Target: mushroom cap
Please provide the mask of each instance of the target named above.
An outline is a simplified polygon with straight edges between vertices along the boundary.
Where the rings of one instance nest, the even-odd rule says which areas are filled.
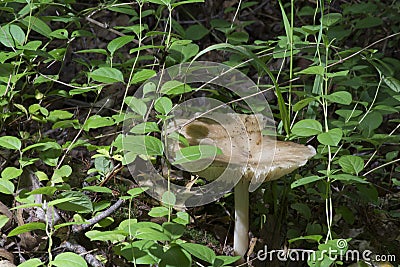
[[[307,160],[316,154],[315,149],[311,146],[306,146],[292,142],[276,141],[274,137],[262,135],[262,130],[267,123],[260,113],[255,115],[233,114],[227,114],[218,114],[216,120],[205,118],[201,118],[191,121],[183,119],[175,120],[173,125],[169,124],[167,132],[171,132],[174,129],[181,128],[177,131],[184,136],[188,141],[190,145],[215,145],[222,150],[222,154],[215,157],[210,165],[205,168],[194,173],[209,180],[217,179],[223,172],[228,171],[240,172],[243,178],[259,184],[266,181],[276,180],[302,166],[307,162]],[[183,146],[175,142],[171,142],[170,151],[176,152]],[[207,161],[207,159],[202,159],[188,164],[188,166],[198,166]],[[222,125],[216,121],[222,121],[229,122]],[[241,123],[236,121],[236,126],[234,118],[239,118]],[[233,123],[230,129],[225,126]]]

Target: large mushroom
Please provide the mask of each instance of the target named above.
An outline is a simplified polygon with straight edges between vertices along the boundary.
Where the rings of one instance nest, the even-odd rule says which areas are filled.
[[[239,172],[242,178],[234,187],[235,216],[234,237],[234,253],[243,257],[248,249],[249,241],[249,191],[254,191],[261,183],[278,179],[287,174],[304,165],[308,159],[315,155],[315,149],[310,146],[306,146],[291,142],[277,141],[271,137],[262,135],[262,129],[265,124],[261,115],[254,115],[232,114],[227,114],[223,114],[213,115],[218,119],[200,118],[192,121],[179,119],[181,120],[173,122],[175,129],[179,128],[178,132],[186,138],[190,145],[207,144],[215,145],[222,150],[222,154],[216,156],[208,167],[202,170],[195,171],[196,174],[209,180],[217,179],[227,168],[235,172]],[[229,121],[234,122],[233,118],[239,118],[243,127],[248,134],[235,134],[235,127],[241,128],[239,125],[230,125],[231,129],[227,129]],[[173,150],[178,151],[183,145],[175,145]],[[223,125],[217,121],[228,122]],[[201,165],[198,161],[193,165]],[[238,129],[237,133],[241,133]]]

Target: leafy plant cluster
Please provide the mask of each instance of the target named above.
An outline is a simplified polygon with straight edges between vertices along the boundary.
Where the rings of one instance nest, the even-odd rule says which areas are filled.
[[[400,184],[399,157],[400,62],[398,53],[400,4],[396,2],[370,1],[360,2],[318,1],[312,6],[308,1],[268,3],[253,1],[236,4],[228,3],[224,9],[217,10],[199,0],[176,1],[160,0],[87,2],[42,0],[36,1],[5,1],[0,2],[0,110],[0,189],[1,199],[0,230],[4,237],[3,247],[12,242],[20,242],[19,253],[7,252],[8,260],[22,266],[82,266],[99,266],[110,265],[192,266],[197,263],[212,266],[231,266],[239,257],[220,256],[203,244],[191,243],[185,235],[192,218],[187,211],[174,212],[171,206],[155,204],[141,195],[145,188],[137,188],[123,167],[136,157],[145,154],[157,164],[164,151],[160,136],[161,124],[176,103],[197,95],[196,88],[174,81],[164,84],[161,96],[155,100],[154,110],[149,110],[143,101],[130,96],[141,84],[159,71],[175,64],[203,59],[221,62],[239,69],[254,79],[266,95],[278,124],[278,138],[312,144],[317,150],[317,156],[296,175],[266,185],[252,196],[258,200],[253,211],[253,233],[276,248],[287,242],[290,247],[305,247],[322,251],[329,247],[334,248],[338,238],[353,239],[352,249],[368,239],[376,253],[397,254],[399,245],[390,229],[378,229],[373,225],[386,224],[398,231],[398,192]],[[135,126],[131,132],[139,134],[133,143],[147,139],[148,147],[124,151],[121,132],[127,106],[139,117],[151,116],[149,121]],[[277,12],[280,31],[275,35],[259,37],[254,31],[266,7]],[[208,96],[228,102],[236,97],[219,89],[207,88],[200,92]],[[308,262],[308,266],[328,266],[339,263],[325,256],[322,260]],[[140,202],[150,206],[143,217]],[[228,197],[218,204],[230,206]],[[234,110],[247,111],[233,103]],[[128,207],[118,210],[123,203],[129,203]],[[389,242],[373,241],[378,237]]]

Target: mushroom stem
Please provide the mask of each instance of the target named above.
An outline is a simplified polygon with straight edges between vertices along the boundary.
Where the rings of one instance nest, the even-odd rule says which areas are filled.
[[[244,257],[246,252],[248,248],[249,240],[248,231],[249,233],[249,190],[248,192],[249,185],[249,181],[242,178],[234,188],[234,196],[235,214],[234,237],[234,247],[233,245],[235,255],[238,255]]]

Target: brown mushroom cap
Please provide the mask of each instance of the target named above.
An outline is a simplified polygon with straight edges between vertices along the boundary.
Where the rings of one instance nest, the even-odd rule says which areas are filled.
[[[206,144],[211,145],[215,145],[222,150],[223,154],[216,157],[208,167],[195,172],[200,176],[210,180],[217,179],[225,171],[239,171],[244,178],[249,180],[261,182],[269,181],[277,179],[293,171],[306,163],[308,159],[315,155],[315,148],[291,142],[277,141],[271,137],[262,135],[261,130],[266,124],[265,119],[259,114],[255,115],[233,114],[227,114],[212,114],[218,118],[215,120],[204,118],[197,119],[188,123],[188,120],[176,120],[173,127],[169,124],[169,129],[175,128],[182,126],[179,131],[188,141],[190,145]],[[177,151],[182,147],[175,142],[172,150]],[[202,159],[188,164],[199,165],[206,160]],[[243,124],[248,135],[244,134],[242,130]],[[216,121],[229,121],[223,125]],[[234,120],[233,118],[240,119],[241,123]],[[226,126],[232,124],[230,128]]]

